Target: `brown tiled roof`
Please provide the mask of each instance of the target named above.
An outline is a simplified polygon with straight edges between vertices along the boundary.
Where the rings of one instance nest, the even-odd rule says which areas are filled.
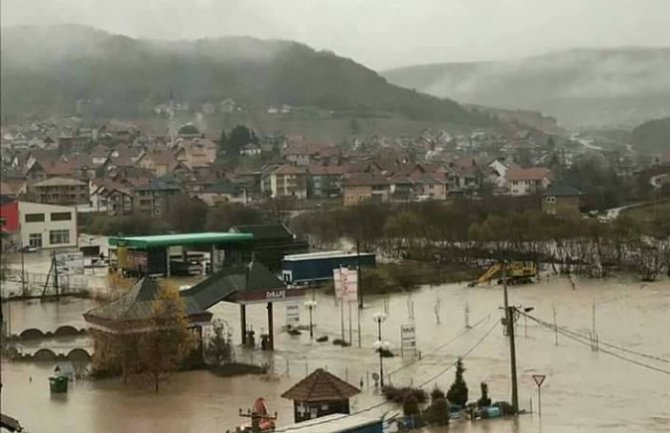
[[[282,398],[303,402],[338,401],[343,400],[347,400],[360,392],[360,390],[323,369],[319,368],[281,395]]]
[[[552,172],[548,168],[540,167],[533,167],[531,168],[512,168],[508,169],[506,173],[506,177],[508,181],[537,181],[541,180],[545,178],[551,178]]]
[[[389,183],[387,179],[383,176],[372,174],[365,173],[363,174],[358,174],[352,175],[345,179],[345,186],[364,186],[381,185],[385,185]]]
[[[274,174],[306,174],[307,170],[306,167],[292,165],[288,164],[284,164],[273,171]]]
[[[310,165],[308,169],[309,173],[313,175],[343,175],[346,171],[346,167],[339,165],[328,166],[322,165]]]

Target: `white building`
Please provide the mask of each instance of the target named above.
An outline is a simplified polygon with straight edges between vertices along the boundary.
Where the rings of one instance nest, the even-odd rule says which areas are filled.
[[[535,194],[539,193],[547,188],[551,184],[552,172],[548,168],[540,167],[535,167],[531,168],[511,168],[507,170],[506,175],[508,194],[515,196],[521,196]]]
[[[18,206],[19,212],[20,233],[22,245],[38,248],[64,248],[77,246],[77,214],[75,206],[62,206],[20,201]]]

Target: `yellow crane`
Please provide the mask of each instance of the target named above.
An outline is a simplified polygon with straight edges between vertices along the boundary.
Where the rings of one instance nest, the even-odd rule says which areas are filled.
[[[507,266],[506,276],[508,284],[524,284],[531,283],[533,278],[537,276],[537,268],[535,262],[525,261],[512,261]],[[498,283],[502,283],[502,263],[497,263],[489,268],[488,270],[477,279],[473,281],[469,284],[470,287],[490,281],[495,278],[499,277]]]

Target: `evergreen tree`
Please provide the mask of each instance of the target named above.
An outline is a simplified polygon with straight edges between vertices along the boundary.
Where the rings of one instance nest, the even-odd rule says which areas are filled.
[[[455,380],[447,393],[447,400],[452,404],[463,406],[467,405],[468,397],[468,389],[465,381],[463,376],[465,369],[463,365],[462,358],[459,358],[457,362],[455,377]]]
[[[488,386],[486,382],[482,382],[480,385],[481,391],[481,396],[477,403],[478,407],[483,407],[490,406],[491,404],[491,400],[489,396],[488,395]]]

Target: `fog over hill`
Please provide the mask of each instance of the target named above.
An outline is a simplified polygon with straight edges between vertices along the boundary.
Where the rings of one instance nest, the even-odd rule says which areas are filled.
[[[375,72],[353,61],[325,51],[316,51],[305,45],[289,41],[263,40],[246,37],[229,37],[188,41],[162,41],[138,39],[116,35],[78,25],[58,25],[54,26],[21,26],[2,29],[2,116],[60,114],[72,114],[78,101],[83,101],[95,115],[121,115],[129,117],[149,111],[154,104],[167,102],[172,94],[176,100],[198,104],[209,102],[217,103],[229,97],[248,108],[261,108],[273,105],[316,106],[355,115],[389,115],[415,119],[448,121],[467,124],[486,124],[486,119],[470,112],[456,102],[422,94],[390,84]]]
[[[579,49],[556,52],[520,60],[499,62],[451,63],[403,67],[381,72],[392,83],[437,96],[448,96],[462,102],[494,106],[503,108],[537,110],[557,117],[564,125],[621,126],[631,127],[649,119],[670,115],[670,48],[623,48],[619,49]]]

